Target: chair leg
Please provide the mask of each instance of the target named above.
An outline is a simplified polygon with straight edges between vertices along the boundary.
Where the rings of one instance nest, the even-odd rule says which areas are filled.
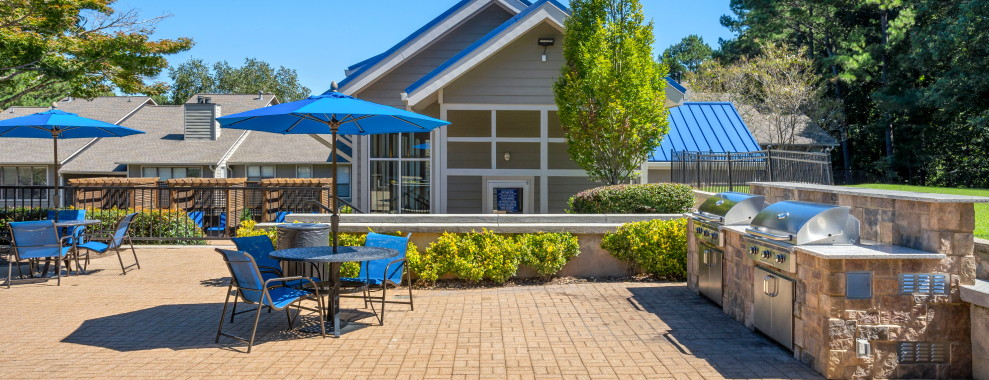
[[[237,314],[236,309],[238,303],[238,299],[236,297],[234,300],[232,313],[231,315],[230,322],[233,323],[234,321],[235,315]]]
[[[388,285],[387,286],[387,281],[383,281],[381,286],[382,290],[381,307],[381,316],[379,319],[379,324],[383,326],[383,324],[385,317],[386,293]]]
[[[57,282],[57,286],[60,286],[61,274],[61,270],[62,260],[63,259],[60,258],[56,259],[56,266]]]
[[[414,312],[414,307],[412,291],[412,278],[411,274],[407,269],[406,271],[407,281],[406,279],[409,295],[409,300],[410,310]]]
[[[136,254],[136,250],[134,247],[132,239],[128,234],[127,238],[135,260],[135,262],[137,269],[141,269],[138,258]]]
[[[8,258],[8,269],[7,284],[6,284],[8,289],[10,289],[11,285],[12,275],[12,268],[15,263],[13,261],[9,260],[9,255]],[[20,272],[20,266],[18,262],[18,272]]]
[[[225,318],[225,314],[228,306],[232,289],[232,283],[228,288],[226,299],[224,305],[220,318],[216,336],[215,343],[219,343],[219,341],[222,331],[222,326]],[[236,300],[235,298],[234,311],[235,313]],[[231,324],[233,321],[233,314],[231,317]]]
[[[115,252],[118,257],[118,261],[119,261],[122,271],[122,275],[126,275],[126,269],[122,260],[122,258],[120,253],[120,249],[119,247],[114,249]]]
[[[315,298],[317,302],[317,311],[316,313],[318,317],[321,331],[321,335],[324,339],[326,337],[325,324],[325,320],[323,315],[324,305],[323,298],[317,293]]]
[[[250,353],[254,342],[262,308],[261,304],[260,302],[257,308],[256,315],[250,339],[248,348],[247,353]],[[262,304],[265,297],[262,295]]]

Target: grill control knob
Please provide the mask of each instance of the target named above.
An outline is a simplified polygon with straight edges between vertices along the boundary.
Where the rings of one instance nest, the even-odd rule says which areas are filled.
[[[704,228],[698,227],[696,227],[695,230],[696,233],[702,233],[703,229]]]
[[[764,250],[762,253],[762,257],[765,259],[770,259],[772,256],[772,252],[768,250]]]
[[[718,235],[720,235],[716,232],[712,232],[710,236],[712,238],[718,238]]]
[[[776,257],[776,262],[779,263],[784,263],[786,260],[786,256],[782,254],[778,254]]]
[[[703,234],[705,237],[710,236],[710,232],[705,230],[704,232],[703,230]]]
[[[753,255],[757,255],[758,253],[758,247],[754,246],[751,246],[749,249],[749,253]]]

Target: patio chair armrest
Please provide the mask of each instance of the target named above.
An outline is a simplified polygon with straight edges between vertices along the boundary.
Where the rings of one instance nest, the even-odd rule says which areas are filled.
[[[400,265],[405,265],[407,269],[407,258],[400,258],[390,262],[385,266],[385,270],[384,273],[386,274],[390,273],[390,268],[393,264],[400,263],[402,264]]]
[[[313,287],[314,292],[318,297],[318,287],[316,283],[312,278],[303,276],[290,276],[288,277],[283,277],[273,278],[269,279],[264,282],[263,286],[266,292],[270,288],[269,283],[276,282],[281,282],[299,280],[304,280],[309,282]]]
[[[261,272],[276,273],[279,275],[283,275],[282,274],[281,268],[266,266],[259,265],[258,267]]]

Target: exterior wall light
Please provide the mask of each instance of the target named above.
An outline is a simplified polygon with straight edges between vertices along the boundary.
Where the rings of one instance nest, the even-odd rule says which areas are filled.
[[[510,161],[511,157],[511,156],[510,152],[505,152],[503,156],[505,161]]]
[[[547,60],[547,56],[546,54],[549,46],[553,46],[555,43],[555,39],[553,38],[539,38],[538,41],[538,45],[544,47],[544,51],[541,57],[542,62],[546,62]]]

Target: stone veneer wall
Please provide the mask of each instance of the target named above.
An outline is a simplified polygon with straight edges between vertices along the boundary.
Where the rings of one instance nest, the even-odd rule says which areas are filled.
[[[975,239],[974,253],[976,260],[976,265],[977,269],[976,274],[977,279],[989,280],[989,240],[983,239]]]
[[[829,378],[962,378],[972,376],[972,350],[970,332],[970,307],[959,298],[959,285],[975,283],[976,271],[975,246],[972,232],[974,228],[974,206],[970,203],[943,203],[895,199],[864,194],[838,194],[822,190],[789,189],[760,184],[751,184],[751,193],[765,195],[768,203],[786,200],[799,200],[847,206],[862,223],[861,238],[943,254],[949,258],[930,260],[828,260],[801,253],[797,257],[797,281],[794,311],[794,355]],[[752,328],[754,263],[745,253],[740,234],[726,230],[724,312]],[[901,273],[950,273],[951,292],[946,296],[918,296],[897,294],[897,276]],[[915,364],[898,362],[897,342],[946,342],[950,348],[951,363]],[[873,298],[865,300],[845,299],[845,273],[850,271],[873,271]],[[863,338],[872,342],[872,354],[866,358],[856,357],[854,341]],[[693,289],[697,289],[696,274],[687,283]],[[694,255],[688,255],[690,268],[697,265]],[[696,242],[690,239],[691,252],[696,252]]]

